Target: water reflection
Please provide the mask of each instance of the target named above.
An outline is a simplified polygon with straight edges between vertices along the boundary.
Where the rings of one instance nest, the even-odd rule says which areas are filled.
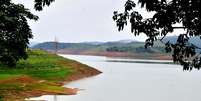
[[[54,101],[57,101],[57,97],[58,96],[54,95]]]

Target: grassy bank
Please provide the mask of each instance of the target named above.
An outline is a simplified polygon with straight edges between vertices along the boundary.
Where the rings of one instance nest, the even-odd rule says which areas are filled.
[[[16,67],[14,68],[8,67],[4,65],[0,64],[0,101],[2,98],[6,100],[20,99],[21,100],[28,97],[53,94],[58,94],[67,95],[76,94],[77,89],[66,88],[62,87],[64,81],[70,81],[79,79],[99,74],[100,72],[86,65],[79,63],[75,61],[63,58],[54,54],[51,54],[47,52],[39,50],[33,50],[28,52],[30,57],[26,60],[22,60],[18,62]]]

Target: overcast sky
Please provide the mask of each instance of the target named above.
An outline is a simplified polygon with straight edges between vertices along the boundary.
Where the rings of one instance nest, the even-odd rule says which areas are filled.
[[[25,4],[25,7],[29,8],[33,12],[39,16],[40,18],[37,22],[31,21],[29,22],[32,29],[33,35],[34,33],[34,39],[31,41],[40,42],[48,41],[52,41],[56,38],[61,42],[74,42],[97,41],[110,41],[126,39],[130,39],[144,41],[145,37],[146,36],[134,37],[129,28],[127,28],[122,32],[118,32],[114,22],[112,19],[113,13],[113,11],[118,10],[123,10],[124,5],[126,0],[54,0],[56,1],[49,6],[51,7],[45,7],[45,9],[41,12],[35,12],[35,10],[33,10],[33,1],[35,0],[13,0],[16,2]],[[150,15],[146,13],[143,10],[141,11],[144,16],[150,16]]]

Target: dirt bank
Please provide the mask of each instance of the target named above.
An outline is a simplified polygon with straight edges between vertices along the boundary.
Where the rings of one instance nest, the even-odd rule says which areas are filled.
[[[170,60],[173,58],[170,55],[158,53],[137,53],[121,52],[115,52],[99,51],[101,52],[97,51],[93,51],[87,50],[86,51],[80,50],[62,49],[64,50],[59,50],[60,55],[61,54],[65,54],[80,55],[89,55],[100,56],[115,57],[127,58],[136,59],[147,59],[162,60]]]
[[[85,67],[83,67],[83,64],[78,63],[74,62],[76,63],[72,63],[72,67],[76,72],[73,73],[67,77],[65,81],[55,82],[51,82],[44,80],[37,79],[27,76],[26,75],[14,78],[3,80],[0,81],[0,85],[2,84],[6,86],[11,85],[11,87],[13,83],[13,86],[16,84],[16,85],[20,86],[20,88],[18,87],[12,87],[9,89],[3,89],[2,88],[1,93],[5,93],[7,94],[3,96],[4,101],[22,101],[26,98],[34,97],[38,97],[44,95],[75,95],[80,90],[77,88],[65,88],[61,86],[63,86],[65,82],[70,82],[84,78],[97,75],[101,73],[101,72],[97,70],[87,66]],[[81,64],[82,66],[80,66]]]
[[[12,69],[8,67],[3,69],[4,65],[0,66],[0,101],[23,101],[27,98],[34,97],[36,97],[44,95],[73,95],[77,94],[78,88],[67,88],[63,87],[65,82],[72,82],[72,81],[80,79],[97,75],[101,73],[101,72],[96,69],[89,66],[70,59],[66,59],[62,57],[44,52],[44,54],[30,55],[30,59],[25,62],[21,63],[24,68],[18,67],[20,68],[14,68]],[[49,59],[44,59],[47,58]]]

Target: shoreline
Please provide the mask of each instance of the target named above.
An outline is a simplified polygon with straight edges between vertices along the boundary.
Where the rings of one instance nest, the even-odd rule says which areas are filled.
[[[169,59],[170,57],[167,59],[161,59],[163,60],[154,58],[151,59],[145,58],[137,58],[137,59],[133,57],[119,57],[115,56],[115,57],[108,56],[104,56],[102,57],[106,57],[109,59],[105,61],[110,62],[119,62],[134,63],[140,63],[155,64],[169,64],[178,65],[178,64],[173,62],[172,59]],[[58,54],[62,56],[63,55],[75,55],[75,56],[77,55],[80,56],[78,55],[83,56],[98,56],[96,55],[91,55],[87,54],[89,55],[79,54]]]
[[[140,54],[134,53],[118,52],[87,52],[89,51],[85,52],[81,52],[65,51],[60,51],[57,53],[67,55],[81,55],[96,56],[103,56],[111,58],[117,58],[132,59],[143,59],[158,60],[172,60],[172,57],[171,56],[167,54],[163,54],[155,53],[154,54],[148,53],[138,53]]]
[[[35,93],[35,94],[27,96],[26,98],[37,97],[39,97],[45,95],[76,95],[78,91],[82,90],[78,88],[69,88],[63,87],[66,83],[74,82],[75,81],[90,77],[96,76],[102,73],[102,72],[94,68],[87,65],[81,63],[77,61],[72,60],[74,63],[70,64],[71,65],[74,67],[71,67],[77,71],[68,76],[65,80],[60,82],[56,82],[55,85],[62,86],[65,90],[64,92],[45,92],[41,91],[40,93],[40,91]],[[83,65],[85,67],[81,67],[80,69],[79,65]],[[75,66],[74,62],[75,63],[77,63]],[[66,59],[68,59],[67,57]],[[38,96],[37,94],[38,92]],[[27,101],[29,101],[28,99]],[[33,101],[32,99],[31,101]]]
[[[54,65],[52,68],[46,67],[42,67],[45,69],[49,68],[49,71],[47,71],[29,68],[25,69],[17,69],[17,68],[12,70],[8,69],[0,69],[0,76],[7,76],[4,78],[0,78],[0,100],[7,101],[24,101],[29,98],[42,96],[45,95],[76,95],[79,90],[79,88],[68,88],[64,87],[65,82],[66,83],[71,82],[85,78],[95,76],[101,73],[103,73],[102,72],[94,68],[87,65],[81,63],[77,61],[62,57],[55,54],[47,53],[45,52],[44,54],[36,55],[34,53],[34,58],[40,58],[37,56],[44,56],[46,57],[48,61],[48,65],[51,64],[50,59],[54,59]],[[30,70],[32,74],[34,71],[34,75],[29,74]],[[62,74],[61,75],[62,72],[67,73],[67,75]],[[46,62],[44,62],[45,59],[41,58],[46,65]],[[40,74],[41,71],[44,71],[44,73]],[[46,73],[50,73],[49,76],[45,76],[48,74]],[[24,71],[19,73],[17,72],[17,71]],[[42,66],[42,63],[38,64]],[[35,64],[31,64],[32,67]],[[14,74],[10,73],[8,72],[13,72]],[[18,74],[15,75],[16,71]],[[40,76],[44,76],[45,77],[40,77]],[[3,68],[2,65],[1,68]]]

